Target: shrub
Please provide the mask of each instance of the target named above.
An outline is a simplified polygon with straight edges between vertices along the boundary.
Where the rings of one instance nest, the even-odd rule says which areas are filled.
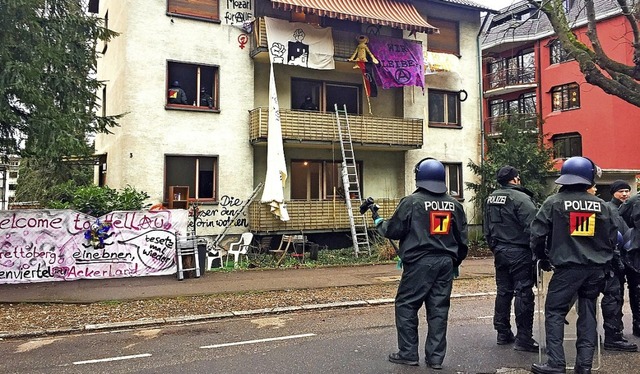
[[[74,209],[84,213],[89,214],[95,217],[99,217],[113,211],[124,210],[138,210],[150,207],[151,204],[145,204],[145,200],[150,196],[145,192],[137,190],[129,185],[119,192],[106,186],[103,187],[93,186],[79,186],[65,195],[65,199],[50,201],[47,205],[48,208],[59,209]]]

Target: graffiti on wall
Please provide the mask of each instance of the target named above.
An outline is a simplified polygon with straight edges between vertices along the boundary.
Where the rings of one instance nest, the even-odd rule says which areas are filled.
[[[190,218],[188,224],[188,230],[193,230],[195,222],[195,232],[199,235],[219,235],[228,225],[232,228],[239,228],[238,232],[244,232],[249,226],[248,218],[246,208],[243,210],[246,201],[232,196],[223,195],[217,205],[199,205],[197,212],[197,216],[194,223],[193,217]]]
[[[76,211],[64,210],[25,210],[23,211],[0,211],[0,283],[18,283],[129,277],[155,275],[170,275],[176,272],[175,256],[178,237],[186,235],[188,216],[187,210],[135,211],[119,211],[97,218]],[[109,233],[100,244],[93,243],[86,237],[96,222],[109,223]]]
[[[220,2],[221,8],[221,19],[224,25],[242,26],[254,20],[253,0],[224,0]]]

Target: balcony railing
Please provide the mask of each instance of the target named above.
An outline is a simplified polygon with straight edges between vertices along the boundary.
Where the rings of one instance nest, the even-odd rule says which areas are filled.
[[[334,58],[342,59],[346,60],[352,55],[358,44],[357,39],[361,33],[349,32],[333,29],[332,33],[334,48]],[[251,55],[254,56],[261,52],[267,52],[268,48],[266,28],[266,24],[264,18],[260,18],[256,19],[252,43],[252,50]]]
[[[423,119],[350,115],[348,117],[352,142],[356,145],[367,145],[373,147],[392,147],[400,149],[411,149],[420,148],[423,143]],[[337,126],[334,113],[324,113],[312,111],[292,110],[280,110],[283,141],[306,143],[331,143],[339,141]],[[268,131],[268,108],[259,107],[250,111],[250,139],[252,143],[266,142]]]
[[[535,65],[526,67],[507,69],[501,69],[485,75],[484,82],[485,92],[495,90],[511,88],[511,90],[523,88],[528,88],[536,85],[537,84],[535,76]]]
[[[314,200],[310,201],[296,200],[287,202],[287,210],[291,219],[285,222],[278,219],[271,213],[269,205],[255,201],[248,207],[249,219],[249,230],[256,233],[273,233],[302,232],[306,233],[336,231],[350,231],[350,223],[345,201],[340,199],[338,200]],[[391,217],[400,199],[376,199],[376,203],[380,206],[379,213],[381,217]],[[354,218],[359,215],[359,204],[352,203],[354,211]],[[367,224],[371,223],[370,214],[367,213]]]
[[[522,114],[510,114],[490,117],[485,120],[485,129],[488,135],[500,135],[500,124],[504,122],[516,123],[520,125],[524,131],[539,131],[538,121],[538,117],[536,113],[524,113]]]

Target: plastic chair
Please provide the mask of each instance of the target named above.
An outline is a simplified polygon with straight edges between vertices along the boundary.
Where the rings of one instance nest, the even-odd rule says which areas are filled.
[[[226,262],[228,266],[229,259],[229,255],[234,255],[234,267],[238,267],[238,263],[240,255],[246,255],[249,249],[251,243],[253,239],[253,234],[249,232],[242,234],[238,242],[231,243],[228,250]]]

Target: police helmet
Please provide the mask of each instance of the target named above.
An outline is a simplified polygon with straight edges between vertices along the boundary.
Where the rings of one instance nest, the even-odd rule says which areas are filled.
[[[416,187],[423,188],[433,193],[441,194],[447,192],[447,187],[445,183],[445,169],[443,164],[439,161],[433,158],[425,158],[417,163],[415,167],[415,173]]]
[[[560,177],[555,180],[555,184],[566,185],[571,185],[582,184],[590,186],[595,185],[595,177],[601,175],[601,169],[594,164],[591,160],[585,157],[576,156],[570,158],[565,161],[561,168]]]
[[[175,80],[177,81],[173,81],[172,86],[173,87],[180,87],[180,85],[179,81]]]

